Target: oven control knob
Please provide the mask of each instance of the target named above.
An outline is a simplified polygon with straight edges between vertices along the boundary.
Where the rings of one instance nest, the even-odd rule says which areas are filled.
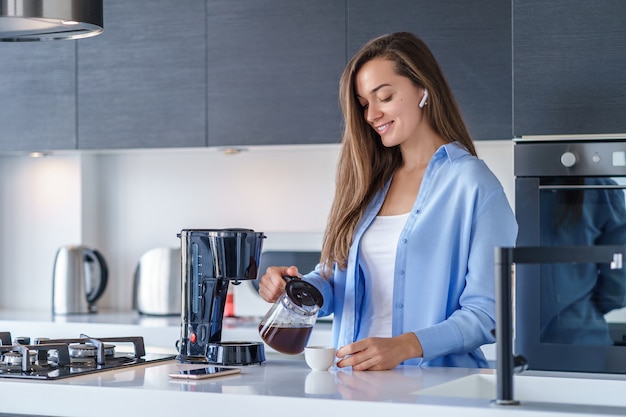
[[[577,161],[576,155],[573,153],[568,151],[562,154],[560,159],[563,166],[569,168],[575,165]]]

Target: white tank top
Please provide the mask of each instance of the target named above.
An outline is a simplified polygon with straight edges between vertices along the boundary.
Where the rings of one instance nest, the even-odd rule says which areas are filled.
[[[377,216],[363,236],[360,245],[360,262],[365,278],[365,297],[364,312],[365,317],[370,317],[370,327],[359,329],[359,337],[391,337],[392,327],[392,308],[394,273],[394,269],[397,247],[400,234],[408,218],[409,213],[400,215],[384,216]]]

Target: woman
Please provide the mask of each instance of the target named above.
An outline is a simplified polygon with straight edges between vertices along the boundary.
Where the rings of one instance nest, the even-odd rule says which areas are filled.
[[[484,163],[477,158],[473,144],[448,85],[433,55],[423,42],[410,33],[395,33],[372,40],[350,60],[341,78],[340,99],[345,122],[345,129],[338,166],[335,196],[323,241],[321,263],[303,278],[319,288],[325,299],[320,315],[334,313],[333,342],[338,349],[338,367],[352,366],[354,370],[388,370],[401,363],[430,366],[484,367],[488,365],[479,346],[493,342],[494,314],[494,247],[514,245],[518,227],[501,185]],[[298,274],[297,267],[269,267],[260,282],[260,296],[272,303],[282,294],[285,283],[281,276]]]

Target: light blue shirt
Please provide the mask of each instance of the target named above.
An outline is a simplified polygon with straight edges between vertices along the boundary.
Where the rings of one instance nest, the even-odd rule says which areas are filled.
[[[500,183],[484,162],[471,155],[456,142],[440,147],[433,156],[425,172],[416,201],[398,242],[395,264],[393,302],[392,335],[397,336],[412,330],[421,342],[424,356],[403,362],[410,365],[437,366],[484,367],[488,364],[479,346],[495,342],[491,332],[495,327],[494,268],[494,247],[514,247],[517,234],[517,223]],[[361,326],[366,324],[369,319],[361,314],[364,300],[365,282],[360,265],[359,247],[362,236],[380,210],[389,187],[390,181],[373,199],[356,229],[345,270],[338,269],[336,264],[329,281],[321,277],[319,266],[304,278],[318,287],[323,294],[324,304],[320,312],[321,317],[334,312],[333,329],[333,344],[338,347],[354,342]]]

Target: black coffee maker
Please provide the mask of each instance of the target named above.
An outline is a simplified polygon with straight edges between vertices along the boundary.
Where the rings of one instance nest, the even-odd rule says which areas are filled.
[[[264,347],[262,342],[222,342],[222,324],[226,302],[228,287],[231,283],[236,284],[243,280],[253,280],[257,278],[263,240],[267,236],[249,229],[184,229],[178,236],[181,240],[182,298],[181,327],[181,335],[178,345],[179,354],[176,359],[184,363],[201,363],[221,365],[244,365],[259,364],[265,361]]]

